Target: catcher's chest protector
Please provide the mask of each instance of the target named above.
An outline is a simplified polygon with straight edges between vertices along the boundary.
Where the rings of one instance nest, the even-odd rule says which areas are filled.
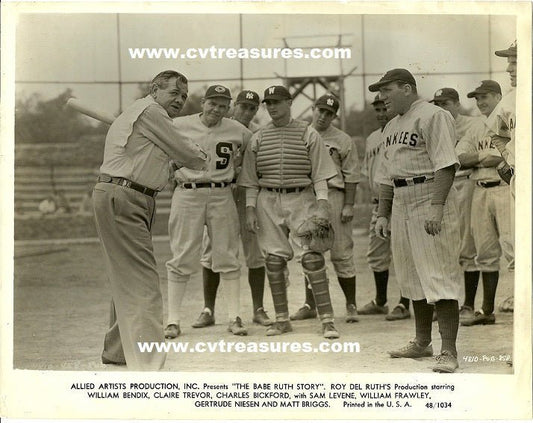
[[[286,126],[278,128],[269,128],[261,130],[259,147],[257,153],[257,170],[263,186],[274,187],[286,187],[284,188],[307,186],[310,182],[309,175],[311,172],[311,163],[309,158],[308,151],[303,138],[308,125],[307,122],[293,121]]]

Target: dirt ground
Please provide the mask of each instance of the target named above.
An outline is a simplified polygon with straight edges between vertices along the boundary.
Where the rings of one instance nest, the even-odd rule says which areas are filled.
[[[109,296],[100,247],[96,242],[44,245],[18,242],[15,246],[14,328],[14,367],[19,369],[54,370],[124,371],[125,367],[101,365],[100,358],[104,334],[108,322]],[[344,323],[344,298],[333,272],[329,270],[330,290],[336,315],[336,326],[342,336],[336,342],[359,342],[360,352],[349,353],[169,353],[165,367],[167,371],[213,372],[224,371],[249,372],[330,372],[377,373],[430,372],[433,359],[391,359],[385,351],[402,346],[414,336],[414,318],[389,323],[381,316],[361,316],[358,323]],[[322,340],[318,319],[292,323],[295,331],[276,338],[264,337],[265,328],[252,323],[250,290],[243,271],[241,300],[243,311],[243,319],[249,330],[249,337],[237,337],[227,332],[226,307],[222,291],[217,301],[216,326],[197,330],[191,327],[203,307],[201,282],[199,274],[190,282],[184,303],[181,342],[214,341],[257,341],[310,342],[316,347]],[[502,357],[512,355],[513,333],[513,313],[497,313],[495,326],[460,327],[458,341],[460,372],[471,373],[512,374],[513,370]],[[374,281],[365,259],[367,234],[359,229],[354,235],[356,245],[357,287],[357,301],[359,306],[366,304],[374,295]],[[302,304],[304,297],[302,276],[297,263],[290,262],[291,284],[288,290],[290,312],[294,311]],[[167,239],[158,239],[154,244],[166,312],[167,286],[165,261],[171,257]],[[496,304],[513,293],[513,273],[508,273],[503,262]],[[389,286],[389,304],[392,308],[400,297],[393,271]],[[265,292],[265,309],[273,316],[271,295],[267,282]],[[436,321],[433,326],[434,349],[437,354],[441,345]],[[482,285],[480,280],[476,305],[480,308],[482,297]],[[494,355],[496,360],[491,362],[483,359]]]

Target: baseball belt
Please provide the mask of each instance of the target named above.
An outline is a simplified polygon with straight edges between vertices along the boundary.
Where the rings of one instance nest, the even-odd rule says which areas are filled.
[[[397,187],[404,187],[406,186],[420,184],[433,179],[433,177],[420,176],[418,177],[409,178],[403,179],[393,179],[394,186]]]
[[[129,188],[151,197],[155,197],[159,191],[146,187],[142,185],[129,180],[126,178],[118,177],[114,177],[104,174],[98,176],[97,182],[110,183]]]
[[[221,188],[226,187],[231,185],[231,182],[204,182],[200,183],[190,182],[186,182],[188,183],[183,183],[179,185],[182,188],[186,189],[205,188]]]
[[[263,188],[265,189],[272,192],[283,193],[295,193],[300,192],[306,189],[308,187],[302,187],[284,188],[264,187]]]
[[[480,187],[485,188],[489,188],[496,187],[501,185],[501,181],[490,181],[486,182],[482,181],[477,181],[476,184],[477,185]]]

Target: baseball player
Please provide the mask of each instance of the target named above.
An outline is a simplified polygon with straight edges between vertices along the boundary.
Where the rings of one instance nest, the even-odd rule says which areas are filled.
[[[206,227],[211,244],[211,270],[220,274],[227,293],[229,326],[227,330],[236,335],[246,335],[247,331],[240,317],[240,264],[238,258],[238,217],[230,186],[235,176],[235,159],[249,141],[252,133],[239,123],[223,117],[229,109],[231,100],[230,89],[220,85],[213,85],[208,88],[202,100],[202,113],[178,118],[173,122],[185,135],[194,140],[207,151],[210,157],[206,171],[197,171],[182,167],[175,171],[174,175],[177,185],[172,198],[169,226],[170,241],[173,258],[167,262],[168,288],[168,322],[165,332],[165,337],[174,338],[180,335],[181,305],[190,276],[196,270],[200,257],[204,227]]]
[[[239,217],[239,223],[240,235],[245,259],[248,269],[248,280],[251,292],[254,313],[253,322],[267,327],[272,323],[263,306],[264,286],[265,276],[264,259],[258,245],[257,236],[246,229],[245,202],[245,187],[235,187],[233,193]],[[209,237],[204,234],[204,253],[202,257],[204,304],[204,310],[193,325],[194,328],[201,328],[214,324],[215,301],[220,279],[220,275],[211,270],[211,247]],[[239,93],[235,102],[234,111],[232,118],[254,132],[258,129],[257,125],[253,124],[252,120],[257,112],[260,103],[258,94],[254,91],[244,90]]]
[[[247,229],[257,233],[260,247],[265,257],[266,270],[272,294],[277,321],[266,332],[267,336],[274,336],[293,331],[289,319],[285,271],[288,262],[295,254],[289,242],[289,233],[295,233],[301,224],[312,215],[329,220],[328,192],[327,179],[337,176],[337,171],[319,134],[305,122],[292,119],[291,114],[292,97],[284,86],[271,86],[265,90],[263,100],[272,121],[255,133],[245,153],[242,170],[237,183],[246,188]],[[321,253],[307,249],[302,256],[301,261],[304,273],[313,291],[318,313],[322,323],[323,337],[336,339],[339,335],[335,328],[324,257]]]
[[[352,225],[356,187],[360,180],[359,160],[356,147],[349,135],[330,124],[336,118],[339,107],[339,100],[331,94],[325,94],[316,100],[313,109],[313,116],[312,127],[317,130],[322,138],[337,169],[337,176],[328,180],[328,199],[331,208],[330,221],[334,230],[335,236],[334,244],[330,251],[330,258],[338,278],[339,283],[346,299],[346,323],[358,322],[356,302],[356,283],[352,231]],[[316,304],[311,289],[304,280],[305,292],[305,304],[295,313],[290,316],[290,320],[301,320],[316,317]]]
[[[481,310],[474,312],[474,304],[477,285],[473,287],[466,286],[465,301],[462,309],[467,311],[460,316],[461,325],[466,326],[495,323],[494,304],[499,275],[499,266],[502,250],[500,243],[511,243],[510,224],[509,186],[501,180],[496,169],[497,165],[503,160],[498,150],[493,146],[484,120],[480,119],[467,132],[461,139],[457,147],[458,156],[462,167],[473,169],[470,178],[474,183],[471,226],[477,252],[476,262],[482,272],[483,290],[483,304]],[[468,98],[475,98],[477,106],[484,116],[489,116],[502,98],[500,85],[496,81],[484,80],[481,85],[467,95]]]
[[[388,236],[388,225],[391,218],[392,250],[396,274],[402,295],[412,300],[415,317],[416,337],[403,348],[389,352],[391,357],[417,358],[432,356],[433,350],[431,346],[432,316],[435,306],[442,342],[441,351],[433,368],[435,372],[454,372],[458,367],[456,341],[459,322],[458,300],[461,293],[461,275],[459,261],[460,238],[457,211],[452,187],[455,170],[459,165],[455,151],[456,138],[454,120],[450,113],[418,98],[415,77],[406,69],[394,69],[389,71],[377,82],[369,86],[370,91],[378,91],[388,110],[399,114],[386,125],[383,132],[384,145],[378,214],[376,230],[380,237]]]
[[[362,173],[368,177],[373,206],[369,232],[369,243],[367,253],[367,261],[374,274],[376,293],[376,298],[364,306],[359,310],[359,314],[365,315],[376,314],[385,314],[388,321],[400,320],[410,318],[409,299],[402,296],[399,301],[398,305],[394,307],[390,313],[387,304],[387,292],[391,257],[390,238],[385,239],[378,237],[375,231],[375,226],[377,219],[379,191],[379,184],[376,180],[382,159],[383,141],[383,131],[386,125],[393,115],[388,112],[383,101],[377,95],[372,103],[380,128],[370,134],[366,141],[365,157],[363,163]]]
[[[514,241],[515,195],[515,140],[516,118],[516,98],[517,70],[517,42],[515,41],[506,50],[500,50],[495,52],[496,56],[507,58],[508,66],[506,70],[509,73],[512,90],[504,96],[496,108],[487,119],[487,125],[491,133],[491,138],[493,143],[500,152],[504,160],[497,167],[499,174],[510,184],[511,202],[510,221],[512,238]],[[499,308],[502,312],[512,312],[514,309],[514,295],[503,301]]]
[[[207,155],[201,148],[191,142],[170,120],[179,114],[186,100],[188,92],[188,82],[184,75],[174,71],[163,71],[152,80],[149,95],[133,103],[113,122],[106,137],[103,163],[93,193],[95,222],[102,246],[112,295],[110,327],[105,337],[102,359],[103,364],[126,364],[130,370],[158,370],[163,367],[166,356],[162,351],[140,352],[138,342],[164,342],[163,331],[163,305],[151,236],[151,227],[155,213],[155,196],[167,183],[169,171],[169,158],[192,169],[204,168]]]
[[[459,262],[463,270],[464,280],[465,292],[475,290],[477,287],[480,273],[475,261],[476,255],[476,250],[470,222],[471,218],[471,211],[472,197],[474,189],[474,181],[469,177],[472,172],[472,168],[466,169],[461,168],[456,172],[453,184],[456,191],[457,202],[461,205],[458,209],[460,217],[459,217],[461,240],[461,246]],[[454,118],[457,143],[476,123],[479,123],[480,118],[466,116],[459,113],[461,108],[458,92],[452,88],[443,88],[436,91],[433,98],[430,102],[450,112]],[[468,316],[472,311],[465,307],[460,309],[460,316]],[[436,317],[434,314],[434,321]]]

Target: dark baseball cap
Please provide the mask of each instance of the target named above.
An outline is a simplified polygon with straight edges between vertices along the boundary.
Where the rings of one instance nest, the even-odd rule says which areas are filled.
[[[479,94],[493,93],[502,94],[501,88],[498,82],[491,80],[482,80],[481,83],[479,87],[478,87],[473,91],[467,94],[467,98],[472,98]]]
[[[244,103],[258,106],[260,102],[259,96],[256,92],[248,90],[244,90],[239,93],[235,102],[235,104]]]
[[[262,101],[263,103],[267,100],[279,100],[292,99],[292,97],[288,90],[283,86],[278,86],[272,86],[265,89],[264,93],[264,97]]]
[[[501,50],[495,51],[495,55],[501,57],[516,57],[517,55],[517,44],[516,39],[510,46],[510,47],[504,50]]]
[[[443,101],[448,100],[459,101],[459,95],[457,91],[455,89],[451,88],[444,88],[437,90],[434,95],[434,97],[430,102],[432,103],[436,101]]]
[[[379,103],[384,103],[384,99],[383,101],[380,97],[379,94],[375,96],[374,101],[370,104],[373,106]]]
[[[399,68],[400,69],[394,69],[389,71],[377,82],[369,86],[369,91],[373,92],[377,92],[381,86],[385,85],[391,82],[399,81],[407,83],[416,86],[416,82],[412,74],[408,70]]]
[[[336,114],[339,108],[340,104],[339,100],[334,96],[331,94],[325,94],[318,98],[315,103],[315,107],[325,109],[330,111]]]
[[[232,99],[230,90],[228,88],[221,85],[214,85],[209,87],[208,88],[204,97],[205,99],[218,97],[222,97],[228,99]]]

